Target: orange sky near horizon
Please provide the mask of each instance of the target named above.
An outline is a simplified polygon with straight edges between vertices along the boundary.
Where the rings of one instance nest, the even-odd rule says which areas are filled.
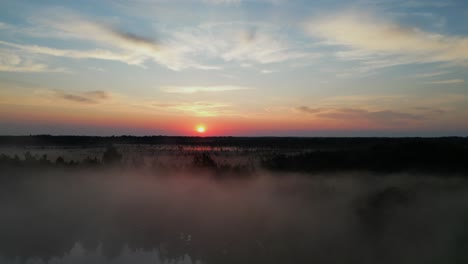
[[[42,106],[23,106],[1,107],[0,117],[3,121],[16,122],[40,123],[45,126],[50,125],[83,126],[110,129],[117,128],[141,131],[151,134],[157,134],[191,136],[218,136],[241,135],[272,135],[275,131],[279,133],[290,131],[317,131],[340,130],[344,131],[363,130],[381,130],[386,129],[390,131],[395,130],[395,124],[387,126],[374,124],[368,120],[343,120],[337,123],[335,119],[317,118],[309,116],[293,118],[279,115],[263,116],[215,116],[171,115],[160,115],[146,111],[139,112],[107,110],[93,111],[93,109],[83,109],[54,105]],[[417,130],[419,126],[416,121],[413,126],[406,124],[401,128]],[[203,125],[206,129],[205,133],[200,133],[195,130],[199,125]]]
[[[468,29],[462,26],[468,23],[466,0],[445,1],[443,5],[428,0],[409,5],[406,0],[376,1],[345,0],[331,1],[224,0],[158,1],[83,1],[87,4],[56,0],[48,1],[17,0],[3,1],[0,10],[0,134],[41,134],[231,136],[241,135],[252,136],[403,135],[468,136],[468,84],[468,55],[467,51]],[[200,124],[207,126],[204,133],[198,133],[195,127]]]

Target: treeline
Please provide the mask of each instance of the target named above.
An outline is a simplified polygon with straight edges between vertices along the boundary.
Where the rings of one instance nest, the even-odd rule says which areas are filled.
[[[415,142],[426,144],[440,143],[441,144],[452,144],[468,146],[468,137],[421,138],[337,138],[317,137],[313,138],[297,137],[187,137],[165,136],[114,136],[108,137],[86,136],[62,136],[40,135],[32,136],[0,136],[0,146],[71,146],[94,147],[102,147],[111,144],[130,144],[153,145],[181,145],[196,146],[219,147],[260,148],[293,149],[365,149],[382,144],[405,144]]]
[[[61,155],[54,160],[50,160],[46,154],[40,156],[34,155],[27,151],[21,159],[18,155],[10,156],[0,153],[0,170],[6,168],[36,169],[37,168],[97,168],[114,167],[145,168],[160,172],[172,172],[181,171],[187,169],[212,173],[216,175],[231,174],[250,176],[255,170],[254,166],[252,162],[234,164],[218,162],[214,160],[211,154],[207,152],[200,152],[191,154],[191,162],[188,164],[181,164],[174,160],[175,162],[154,160],[151,164],[145,165],[142,157],[132,157],[125,161],[122,153],[120,153],[114,145],[108,145],[101,158],[87,156],[84,160],[72,160],[66,161]]]
[[[112,165],[119,164],[122,160],[122,154],[112,145],[108,145],[100,160],[96,157],[87,157],[81,161],[77,160],[73,160],[67,161],[61,156],[57,157],[54,162],[48,158],[47,154],[43,154],[42,156],[37,156],[33,155],[28,151],[25,153],[23,158],[20,158],[17,154],[12,157],[4,154],[0,154],[0,167],[22,167],[27,168],[56,166],[61,167],[75,167],[80,166],[85,167],[89,167],[105,165]]]
[[[280,154],[270,157],[262,159],[262,165],[266,168],[277,171],[315,172],[326,171],[367,170],[381,172],[393,172],[412,171],[431,172],[438,173],[442,172],[461,173],[468,173],[468,147],[463,140],[437,139],[429,140],[417,139],[397,141],[385,140],[378,144],[365,148],[346,149],[330,151],[310,151],[295,155],[290,155]]]
[[[361,170],[385,172],[417,171],[438,173],[442,172],[459,173],[468,173],[468,140],[464,138],[229,138],[181,138],[185,141],[193,140],[192,144],[198,140],[226,140],[232,144],[236,142],[253,142],[246,148],[264,144],[272,149],[267,148],[253,153],[247,164],[237,164],[221,163],[212,158],[216,153],[211,151],[190,153],[192,161],[186,168],[210,170],[220,174],[226,172],[249,173],[259,167],[252,165],[259,161],[260,166],[267,170],[276,171],[305,172],[340,171]],[[37,157],[27,152],[22,160],[17,156],[12,157],[0,154],[0,166],[32,167],[37,166],[51,166],[74,167],[117,165],[125,164],[129,165],[142,166],[143,157],[131,157],[132,159],[124,161],[122,154],[117,151],[113,144],[108,144],[106,150],[101,158],[89,158],[79,161],[66,161],[60,157],[53,161],[48,160],[47,156]],[[155,161],[151,166],[156,170],[165,171],[184,169],[183,165],[177,165],[176,162]],[[69,137],[56,137],[44,136],[49,144],[53,142],[58,143]],[[294,146],[299,142],[309,142],[301,147],[294,147],[295,151],[290,151],[281,147],[288,146]],[[113,139],[120,140],[126,137],[107,138],[101,138],[100,144]],[[93,141],[96,137],[76,137],[80,139]],[[24,137],[29,140],[36,137]],[[144,138],[130,137],[139,140]],[[295,142],[288,145],[284,142]],[[182,154],[185,150],[179,150]],[[174,140],[178,138],[170,138]]]

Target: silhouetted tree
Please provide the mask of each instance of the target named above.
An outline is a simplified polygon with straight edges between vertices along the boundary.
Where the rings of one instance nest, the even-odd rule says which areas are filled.
[[[109,165],[118,163],[122,160],[122,156],[113,145],[108,145],[105,152],[104,151],[103,157],[102,159],[104,164]]]
[[[82,165],[86,166],[91,167],[95,166],[100,165],[100,161],[96,158],[97,157],[91,158],[89,156],[87,157],[82,161]]]
[[[37,163],[37,159],[28,151],[24,154],[24,160],[26,164],[33,165]]]
[[[203,168],[217,168],[217,164],[216,163],[211,157],[208,153],[202,152],[204,153],[199,153],[195,155],[193,159],[193,163],[192,163],[194,167]]]
[[[59,156],[59,158],[58,156],[55,162],[56,165],[60,165],[61,166],[65,165],[65,159],[64,161],[63,157]]]

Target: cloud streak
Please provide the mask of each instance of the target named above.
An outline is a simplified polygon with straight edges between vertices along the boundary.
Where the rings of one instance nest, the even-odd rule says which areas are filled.
[[[194,102],[174,102],[166,103],[154,102],[150,104],[151,107],[159,109],[159,110],[171,113],[182,114],[186,115],[189,114],[196,116],[209,117],[213,117],[223,115],[231,115],[235,113],[230,109],[231,105],[223,103],[213,102],[199,101]]]
[[[47,65],[43,63],[38,63],[31,59],[20,56],[11,52],[10,50],[0,49],[0,72],[66,72],[66,70],[62,68],[51,68]],[[4,42],[0,41],[0,45]]]
[[[4,41],[0,42],[0,45],[6,46],[32,54],[37,54],[78,59],[95,59],[117,61],[125,63],[129,65],[136,65],[145,67],[145,62],[151,60],[168,68],[175,71],[187,68],[195,68],[205,70],[218,68],[211,66],[198,63],[184,56],[184,52],[175,48],[167,43],[161,43],[154,37],[143,36],[128,32],[121,29],[117,26],[110,23],[100,22],[94,21],[90,19],[82,17],[67,10],[61,9],[57,10],[54,9],[43,12],[42,16],[30,19],[38,25],[36,30],[23,30],[27,35],[34,31],[33,36],[40,36],[48,38],[58,38],[71,41],[77,39],[92,43],[98,48],[89,50],[67,49],[61,49],[37,45],[21,44]],[[154,36],[154,32],[147,35]]]
[[[148,30],[143,34],[136,34],[122,29],[122,26],[114,22],[105,22],[84,17],[65,9],[53,8],[41,12],[30,20],[35,23],[34,30],[23,28],[12,30],[35,37],[49,38],[58,38],[68,41],[80,40],[94,44],[97,48],[84,50],[80,49],[60,48],[29,44],[22,44],[9,41],[1,41],[0,45],[29,53],[78,59],[95,59],[116,61],[128,64],[146,67],[148,61],[153,61],[170,69],[176,71],[192,68],[202,70],[220,70],[228,63],[240,65],[245,63],[261,65],[279,63],[298,60],[312,60],[318,58],[320,54],[312,52],[305,47],[304,43],[293,43],[279,28],[268,25],[258,25],[245,22],[211,23],[169,29],[162,27],[152,30]]]
[[[127,55],[106,50],[90,50],[82,51],[78,50],[62,49],[58,49],[35,45],[25,45],[8,42],[4,41],[0,41],[0,45],[2,45],[10,47],[30,53],[35,54],[40,54],[59,57],[64,57],[78,59],[93,59],[110,60],[124,62],[132,65],[136,65],[141,63],[141,61],[137,59],[132,59],[131,53]]]
[[[437,80],[429,82],[431,84],[461,84],[465,82],[465,80],[463,79],[450,79],[446,80]]]
[[[389,110],[371,111],[360,109],[347,108],[345,109],[337,109],[330,112],[324,113],[319,113],[318,116],[320,117],[337,120],[362,120],[367,121],[378,124],[386,124],[407,123],[420,121],[426,118],[425,117],[409,113],[400,112]]]
[[[220,86],[173,86],[163,87],[162,86],[161,91],[168,93],[192,94],[196,93],[207,92],[221,92],[234,91],[247,90],[251,88],[239,86],[222,85]]]
[[[443,75],[450,73],[446,71],[441,71],[437,72],[423,73],[414,75],[411,77],[418,78],[428,78],[435,77]]]
[[[325,40],[327,45],[340,46],[345,46],[350,50],[337,53],[337,58],[363,61],[365,65],[374,68],[378,68],[404,64],[419,63],[442,62],[453,62],[459,64],[466,64],[468,61],[468,37],[446,35],[428,32],[415,27],[406,27],[390,21],[376,18],[378,16],[355,12],[350,12],[326,16],[308,21],[305,26],[306,32],[313,37]]]
[[[202,2],[210,4],[238,4],[242,2],[242,0],[202,0]]]
[[[346,122],[351,121],[363,121],[370,122],[376,124],[393,124],[400,123],[417,122],[425,119],[426,117],[422,115],[403,112],[390,110],[376,110],[372,111],[358,108],[311,108],[307,106],[301,106],[294,109],[297,111],[307,114],[312,114],[317,117],[322,118],[342,121]]]
[[[107,92],[103,91],[92,91],[77,93],[73,93],[65,92],[61,90],[53,90],[52,93],[54,98],[66,101],[75,103],[88,104],[96,104],[106,100],[110,99],[111,95]]]
[[[300,106],[294,109],[297,110],[297,111],[309,114],[315,114],[320,112],[324,110],[320,108],[313,108],[306,106]]]

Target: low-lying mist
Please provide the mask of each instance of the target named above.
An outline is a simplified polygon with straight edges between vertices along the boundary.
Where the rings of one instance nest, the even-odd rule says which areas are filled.
[[[13,169],[4,173],[0,187],[0,263],[18,263],[23,260],[29,263],[139,263],[280,263],[464,263],[468,260],[468,182],[462,178],[399,174],[383,175],[361,172],[346,172],[309,175],[267,172],[259,169],[250,177],[215,178],[210,171],[199,169],[154,174],[142,169],[116,167],[106,168],[71,170],[64,168]]]

